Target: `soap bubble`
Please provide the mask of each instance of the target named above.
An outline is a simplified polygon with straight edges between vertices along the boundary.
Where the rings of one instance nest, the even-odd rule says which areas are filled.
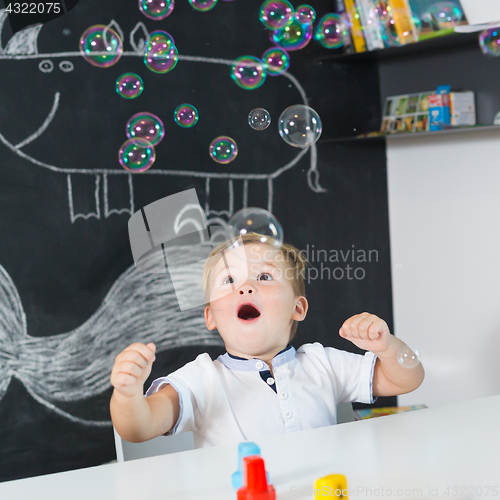
[[[277,30],[287,25],[291,18],[293,11],[293,7],[289,1],[285,0],[267,0],[261,5],[260,12],[260,20],[269,30]]]
[[[320,20],[313,37],[325,48],[334,49],[341,47],[343,45],[348,32],[346,25],[343,18],[337,14],[330,13],[323,16]]]
[[[238,153],[238,148],[236,142],[232,138],[225,136],[219,136],[212,141],[209,147],[209,153],[212,159],[218,163],[223,164],[227,164],[233,161],[236,157]]]
[[[139,139],[143,139],[155,146],[161,142],[165,134],[164,124],[157,116],[151,113],[141,112],[140,113],[134,114],[128,121],[126,125],[126,134],[129,139],[135,138]]]
[[[217,3],[217,0],[188,0],[191,5],[195,10],[205,12],[210,10],[214,8]]]
[[[158,73],[165,73],[171,71],[176,65],[178,61],[178,52],[173,39],[171,35],[164,31],[155,31],[150,34],[146,43],[144,57],[144,64],[152,71]]]
[[[273,47],[266,50],[263,54],[261,59],[264,65],[264,68],[267,74],[271,76],[277,76],[282,74],[287,71],[290,65],[290,56],[285,50],[278,47]]]
[[[281,225],[274,215],[264,209],[255,207],[242,208],[229,219],[226,230],[227,243],[228,247],[237,247],[239,243],[238,238],[250,233],[256,233],[261,235],[260,242],[270,244],[274,250],[279,250],[283,243],[283,230]],[[265,260],[271,260],[266,257]]]
[[[271,122],[271,117],[268,111],[262,108],[256,108],[251,111],[248,116],[248,122],[251,127],[255,130],[260,131],[264,130],[268,128]]]
[[[189,128],[195,125],[199,118],[197,109],[193,105],[189,104],[181,104],[175,109],[174,114],[174,119],[176,123],[180,126],[184,128]]]
[[[294,147],[305,148],[315,143],[320,137],[322,130],[322,125],[320,117],[314,109],[304,105],[293,105],[284,110],[280,115],[278,125],[280,135],[286,143]]]
[[[498,112],[497,113],[494,118],[493,124],[496,125],[500,125],[500,111]]]
[[[85,60],[94,66],[106,68],[116,64],[121,57],[123,50],[123,44],[117,32],[111,28],[103,25],[94,25],[87,29],[82,35],[79,42],[80,52]]]
[[[409,347],[405,345],[398,352],[397,358],[400,365],[404,367],[409,369],[414,368],[420,363],[419,355],[418,351],[412,351]]]
[[[133,99],[139,96],[143,91],[143,81],[137,74],[133,73],[123,73],[116,81],[116,92],[123,97],[127,99]]]
[[[492,57],[496,57],[500,56],[500,27],[483,30],[479,35],[479,44],[482,51],[485,55]]]
[[[305,4],[304,4],[297,7],[296,12],[298,18],[301,23],[308,23],[312,24],[315,21],[316,17],[316,12],[312,6]]]
[[[280,47],[289,51],[298,50],[304,48],[311,40],[313,31],[313,27],[311,23],[302,23],[294,12],[289,22],[285,27],[278,29],[271,33],[270,40]]]
[[[156,157],[155,150],[151,143],[144,139],[138,138],[132,138],[124,142],[119,151],[118,158],[122,167],[131,172],[143,172],[149,169],[153,164]]]
[[[144,15],[150,19],[157,20],[161,20],[169,16],[172,12],[174,8],[174,0],[139,0],[139,9]]]
[[[454,2],[444,1],[446,2],[440,2],[433,5],[423,14],[423,19],[430,24],[436,30],[440,30],[453,28],[459,24],[463,16],[462,10],[458,4]]]
[[[231,76],[236,83],[243,89],[252,90],[261,86],[264,82],[266,77],[266,73],[264,70],[264,66],[262,61],[256,57],[252,56],[243,56],[236,59],[231,69]]]

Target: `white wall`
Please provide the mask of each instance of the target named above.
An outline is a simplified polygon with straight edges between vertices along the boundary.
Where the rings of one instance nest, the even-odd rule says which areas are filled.
[[[500,130],[459,133],[447,135],[387,139],[388,184],[394,315],[394,333],[411,347],[419,351],[427,377],[421,387],[412,393],[398,397],[398,405],[425,404],[433,406],[500,394]]]

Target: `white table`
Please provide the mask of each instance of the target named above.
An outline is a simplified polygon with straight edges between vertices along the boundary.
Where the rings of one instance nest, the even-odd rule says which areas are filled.
[[[364,498],[423,499],[445,499],[500,498],[500,396],[486,398],[411,412],[277,436],[258,441],[272,483],[276,489],[278,500],[311,499],[314,479],[333,473],[346,474],[351,500]],[[237,468],[237,444],[226,445],[49,475],[0,483],[0,500],[211,500],[236,499],[231,484],[231,475]]]

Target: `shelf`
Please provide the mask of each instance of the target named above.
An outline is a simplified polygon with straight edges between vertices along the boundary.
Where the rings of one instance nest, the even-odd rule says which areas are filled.
[[[336,143],[353,141],[381,139],[389,138],[397,140],[404,138],[410,138],[430,136],[450,135],[464,133],[469,133],[489,131],[500,131],[500,125],[477,125],[475,126],[470,126],[456,127],[449,129],[437,131],[409,132],[404,132],[388,134],[377,132],[373,132],[356,136],[332,139],[326,139],[318,141],[318,143]]]
[[[460,46],[478,44],[478,33],[453,33],[432,38],[398,47],[392,47],[360,53],[349,54],[339,53],[319,56],[315,58],[315,62],[331,61],[334,62],[353,62],[361,60],[380,60],[413,54],[414,55],[428,51]]]

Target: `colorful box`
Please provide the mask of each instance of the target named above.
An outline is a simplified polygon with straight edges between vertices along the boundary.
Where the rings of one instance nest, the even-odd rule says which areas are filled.
[[[476,120],[475,99],[474,92],[470,91],[455,91],[450,93],[450,104],[451,126],[471,126],[476,125]]]

